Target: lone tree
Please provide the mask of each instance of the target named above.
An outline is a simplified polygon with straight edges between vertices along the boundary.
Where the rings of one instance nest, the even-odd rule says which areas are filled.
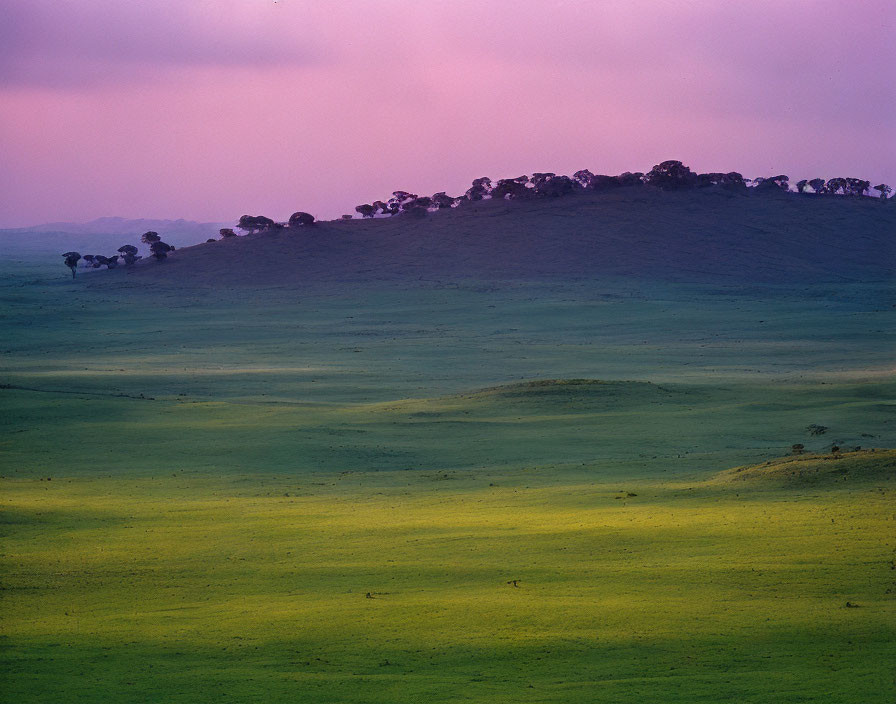
[[[889,195],[892,191],[892,188],[886,184],[882,183],[872,187],[876,190],[879,191],[881,200],[888,200]]]
[[[72,273],[72,277],[75,278],[76,274],[76,269],[78,261],[83,257],[77,252],[68,252],[63,254],[65,265],[70,268]]]
[[[315,217],[305,212],[295,212],[289,217],[288,226],[291,228],[295,228],[301,226],[309,226],[314,224],[315,220]]]
[[[124,245],[117,250],[123,259],[126,266],[131,266],[137,260],[143,258],[138,253],[137,247],[132,245]]]
[[[154,257],[159,261],[166,260],[168,253],[176,249],[170,245],[159,240],[154,242],[150,245],[150,249]]]
[[[141,242],[151,245],[153,242],[157,242],[161,240],[160,236],[157,232],[153,231],[148,231],[141,236]]]
[[[264,216],[256,216],[244,215],[240,217],[237,228],[251,234],[253,233],[266,231],[275,228],[275,222],[271,219]]]
[[[219,230],[219,235],[223,238],[230,238],[238,236],[232,228],[223,228]],[[209,241],[214,241],[213,239]]]

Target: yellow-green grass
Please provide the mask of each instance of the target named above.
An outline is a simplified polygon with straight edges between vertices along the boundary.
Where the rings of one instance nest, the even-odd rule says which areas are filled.
[[[4,479],[4,603],[6,652],[4,701],[339,702],[593,702],[598,701],[889,702],[892,694],[893,622],[893,483],[850,480],[812,492],[770,490],[762,483],[595,481],[600,466],[503,472],[365,472],[295,477],[276,475]]]
[[[615,289],[601,282],[317,291],[215,290],[200,294],[159,286],[90,289],[80,280],[43,288],[6,286],[0,321],[0,422],[3,666],[0,702],[246,702],[891,702],[893,487],[878,449],[874,472],[828,472],[812,483],[769,478],[761,469],[799,442],[811,453],[894,445],[892,353],[881,289],[748,295],[680,290]],[[765,478],[732,482],[721,471],[749,465]],[[865,456],[844,452],[840,468]],[[824,435],[810,435],[809,424],[828,426]]]

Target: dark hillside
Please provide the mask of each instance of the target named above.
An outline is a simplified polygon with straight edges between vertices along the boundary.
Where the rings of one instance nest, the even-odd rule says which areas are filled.
[[[180,250],[163,263],[145,259],[132,269],[90,274],[91,283],[131,277],[203,285],[288,285],[305,281],[424,279],[459,277],[498,279],[564,277],[636,276],[665,281],[773,282],[777,283],[885,281],[893,272],[896,206],[870,198],[706,189],[668,192],[641,187],[529,201],[484,200],[418,217],[404,214],[393,218],[326,222],[207,243]]]

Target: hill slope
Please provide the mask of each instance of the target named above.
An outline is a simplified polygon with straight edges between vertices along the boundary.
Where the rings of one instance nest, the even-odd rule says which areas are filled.
[[[458,277],[505,279],[551,277],[637,276],[667,281],[792,282],[884,281],[890,276],[894,263],[893,234],[896,230],[896,206],[869,198],[821,197],[793,194],[747,193],[707,190],[667,193],[643,187],[600,194],[585,194],[526,202],[484,201],[418,218],[406,215],[384,219],[323,222],[307,228],[283,230],[203,244],[180,250],[162,266],[153,261],[140,262],[133,272],[135,276],[200,284],[248,284],[287,285],[312,280],[377,280]],[[101,277],[107,280],[128,276],[124,270]]]

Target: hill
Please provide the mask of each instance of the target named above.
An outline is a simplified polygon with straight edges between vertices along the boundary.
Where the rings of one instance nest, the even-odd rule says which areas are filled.
[[[120,280],[130,274],[145,280],[188,282],[195,285],[253,285],[288,286],[310,281],[470,278],[503,279],[618,277],[639,277],[661,281],[789,283],[817,282],[886,281],[895,263],[892,232],[896,232],[896,206],[870,198],[708,189],[670,192],[640,187],[529,201],[484,200],[425,215],[316,223],[312,227],[289,228],[197,245],[179,251],[162,265],[147,259],[128,272],[119,270],[90,281]]]
[[[851,451],[821,454],[791,455],[753,465],[742,466],[727,470],[717,475],[716,481],[723,483],[744,482],[774,482],[787,485],[819,485],[851,480],[891,481],[896,475],[896,450],[860,449]]]

